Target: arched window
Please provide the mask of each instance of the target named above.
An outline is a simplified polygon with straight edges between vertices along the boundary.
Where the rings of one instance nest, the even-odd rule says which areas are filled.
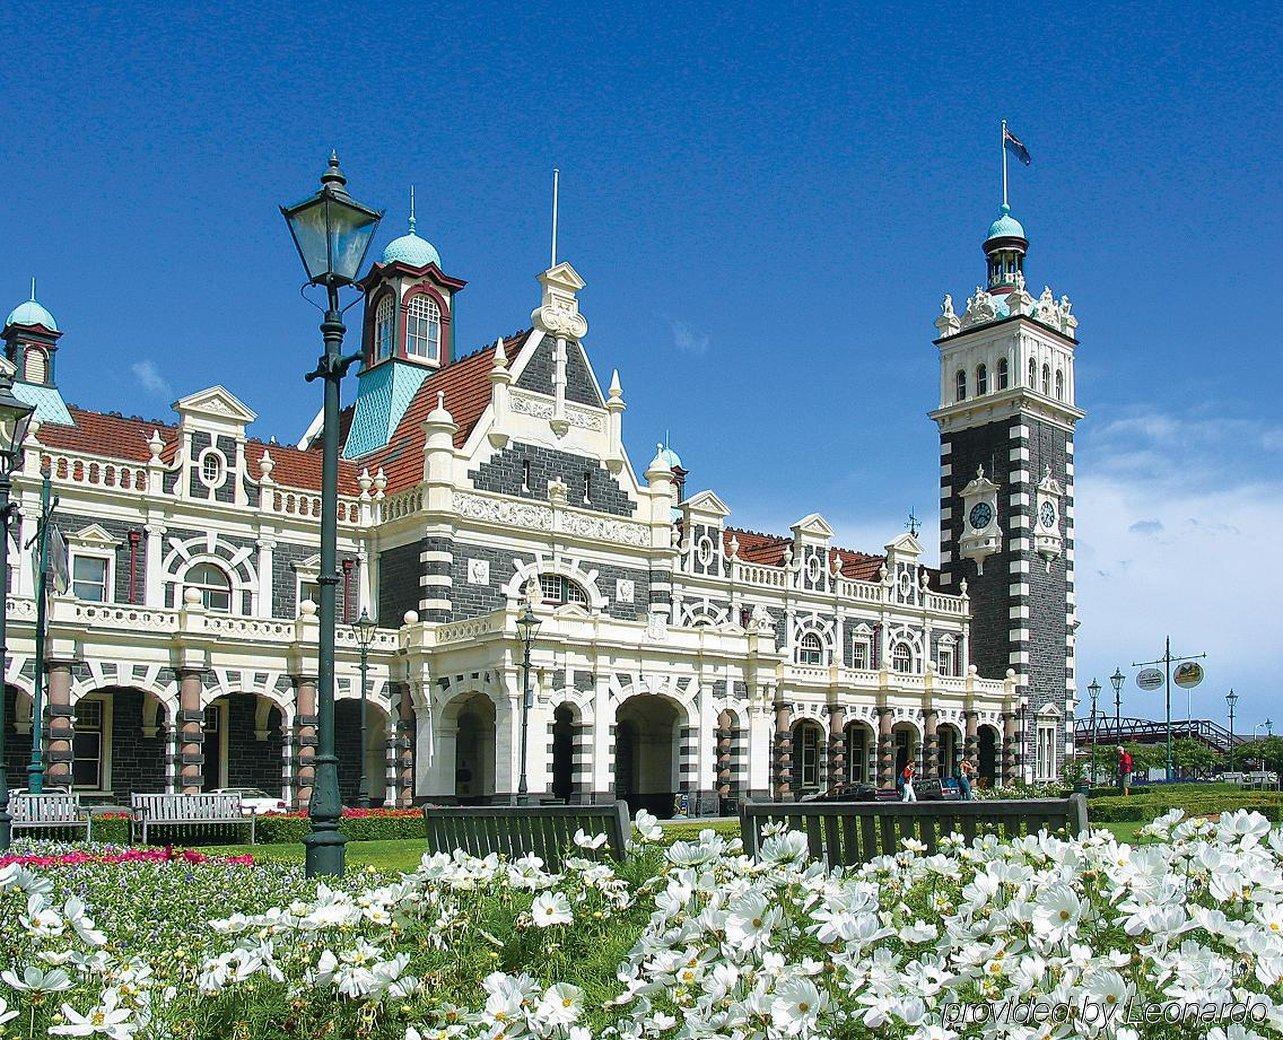
[[[814,633],[805,633],[800,640],[797,652],[797,660],[799,664],[820,666],[824,663],[824,648],[820,637]]]
[[[1050,366],[1044,362],[1042,369],[1042,385],[1041,389],[1044,396],[1051,396],[1051,383]]]
[[[1057,369],[1055,375],[1055,396],[1057,400],[1063,400],[1064,394],[1064,379],[1063,370]]]
[[[375,360],[383,360],[391,357],[394,350],[395,304],[392,294],[386,294],[380,300],[376,308],[374,331]]]
[[[988,391],[988,377],[987,366],[982,363],[977,367],[976,374],[976,391],[977,395],[985,395]]]
[[[1030,389],[1034,389],[1036,385],[1037,366],[1035,360],[1031,358],[1028,363],[1027,384]]]
[[[902,673],[908,673],[912,671],[913,659],[912,649],[907,642],[899,642],[894,645],[892,652],[892,662],[894,671]]]
[[[957,370],[955,378],[956,394],[956,401],[960,402],[965,400],[967,396],[967,378],[965,370]]]
[[[557,605],[561,604],[574,603],[587,608],[590,602],[587,592],[577,583],[558,574],[541,574],[539,578],[541,595],[545,603]]]
[[[420,358],[435,362],[440,360],[441,314],[439,306],[432,297],[422,294],[412,298],[407,308],[406,344],[406,356]]]
[[[23,360],[23,379],[27,382],[42,385],[46,384],[48,380],[48,357],[44,350],[28,345],[24,351]]]
[[[189,568],[184,577],[184,587],[198,589],[201,594],[202,603],[206,609],[214,612],[231,613],[232,593],[230,580],[227,574],[218,566],[210,563],[198,563]]]
[[[1003,357],[998,359],[997,364],[997,389],[1000,391],[1008,389],[1009,385],[1009,366],[1007,358]]]

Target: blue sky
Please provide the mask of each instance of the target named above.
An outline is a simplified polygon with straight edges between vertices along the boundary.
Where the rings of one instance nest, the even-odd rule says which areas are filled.
[[[1156,655],[1164,637],[1212,655],[1194,707],[1221,718],[1228,686],[1240,692],[1240,726],[1279,707],[1278,519],[1283,510],[1280,375],[1279,24],[1269,5],[1075,5],[1075,9],[912,6],[646,5],[230,5],[224,13],[127,3],[74,10],[14,3],[0,17],[7,38],[39,43],[37,50],[0,68],[0,124],[8,147],[0,270],[0,304],[23,299],[30,274],[65,331],[59,376],[66,398],[84,406],[165,417],[175,396],[220,381],[259,412],[258,436],[297,437],[315,410],[318,393],[299,379],[318,351],[314,312],[298,298],[299,268],[275,206],[310,192],[331,146],[339,149],[355,195],[388,210],[379,244],[403,231],[409,184],[418,185],[419,230],[439,248],[446,272],[470,280],[458,306],[458,344],[469,350],[527,322],[547,254],[550,167],[563,169],[561,252],[584,276],[589,351],[600,371],[619,366],[628,403],[625,434],[640,465],[667,429],[699,487],[714,486],[744,526],[779,530],[811,510],[826,514],[848,544],[875,549],[897,534],[910,507],[934,523],[936,472],[934,315],[945,290],[962,300],[984,274],[979,243],[998,203],[998,120],[1005,116],[1034,153],[1033,168],[1012,170],[1011,203],[1030,236],[1029,281],[1070,295],[1080,320],[1078,490],[1081,681]],[[1161,712],[1158,698],[1129,690],[1125,711]]]

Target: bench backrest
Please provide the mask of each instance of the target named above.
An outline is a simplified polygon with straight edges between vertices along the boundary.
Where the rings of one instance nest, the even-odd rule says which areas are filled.
[[[173,794],[158,793],[154,794],[132,794],[131,805],[134,810],[143,812],[151,823],[163,822],[216,821],[238,818],[243,814],[240,795],[223,793]]]
[[[902,803],[846,802],[787,803],[743,802],[740,808],[741,834],[747,854],[756,856],[761,844],[761,826],[776,821],[807,835],[810,854],[832,866],[848,866],[864,863],[880,855],[892,855],[903,850],[902,839],[911,837],[924,843],[929,853],[937,852],[941,839],[956,831],[968,841],[987,832],[1006,838],[1062,829],[1072,836],[1087,830],[1087,801],[1082,794],[1059,799],[990,800]]]
[[[496,853],[515,859],[531,853],[540,857],[549,871],[559,871],[565,854],[574,852],[573,836],[580,828],[589,836],[606,834],[606,848],[617,861],[624,857],[626,839],[631,829],[626,802],[620,801],[611,804],[589,805],[495,806],[424,807],[428,852],[451,852],[457,849],[478,857]]]
[[[62,793],[14,793],[9,800],[9,811],[15,823],[74,823],[83,822],[78,795]]]

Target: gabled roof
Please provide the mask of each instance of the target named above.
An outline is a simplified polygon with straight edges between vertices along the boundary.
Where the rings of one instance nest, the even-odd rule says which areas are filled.
[[[739,544],[739,558],[745,562],[766,566],[783,566],[786,551],[792,548],[794,540],[791,535],[773,535],[727,527],[724,534],[725,550],[729,555],[731,536],[735,537]],[[830,562],[835,558],[840,562],[840,575],[846,578],[863,581],[877,580],[880,567],[886,562],[885,556],[841,548],[832,548],[830,552]]]
[[[421,427],[429,412],[435,407],[439,393],[443,393],[445,405],[457,427],[453,442],[457,449],[463,446],[490,403],[491,393],[490,372],[493,366],[494,349],[493,345],[453,361],[423,381],[386,446],[360,459],[360,466],[374,473],[381,467],[387,478],[387,492],[391,493],[419,484],[423,476],[423,433]],[[525,330],[504,338],[505,353],[510,369],[529,340],[532,330]]]

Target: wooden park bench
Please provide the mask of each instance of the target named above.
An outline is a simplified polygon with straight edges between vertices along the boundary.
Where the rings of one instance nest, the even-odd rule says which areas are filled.
[[[131,837],[139,830],[142,844],[147,844],[149,829],[184,827],[194,831],[217,825],[248,825],[251,845],[255,842],[256,819],[253,809],[245,812],[239,795],[222,793],[172,794],[132,794]]]
[[[452,852],[457,849],[479,858],[495,853],[514,859],[532,853],[540,857],[550,872],[560,871],[564,855],[574,852],[574,835],[581,829],[589,836],[606,834],[606,847],[614,859],[622,861],[631,827],[626,801],[618,801],[612,804],[589,805],[473,806],[424,806],[428,852]]]
[[[939,850],[941,839],[957,832],[969,843],[977,836],[992,832],[1002,838],[1062,830],[1072,837],[1087,831],[1087,804],[1084,795],[1076,794],[1064,799],[990,800],[901,803],[851,802],[777,803],[744,801],[740,808],[741,833],[746,853],[755,857],[760,850],[762,825],[783,822],[789,830],[805,832],[811,856],[824,859],[829,866],[852,866],[902,851],[905,837],[923,842],[929,855]]]
[[[80,803],[78,794],[65,792],[33,793],[26,791],[14,791],[9,798],[9,811],[12,816],[12,830],[25,829],[84,829],[86,842],[91,840],[92,819],[90,814]]]

